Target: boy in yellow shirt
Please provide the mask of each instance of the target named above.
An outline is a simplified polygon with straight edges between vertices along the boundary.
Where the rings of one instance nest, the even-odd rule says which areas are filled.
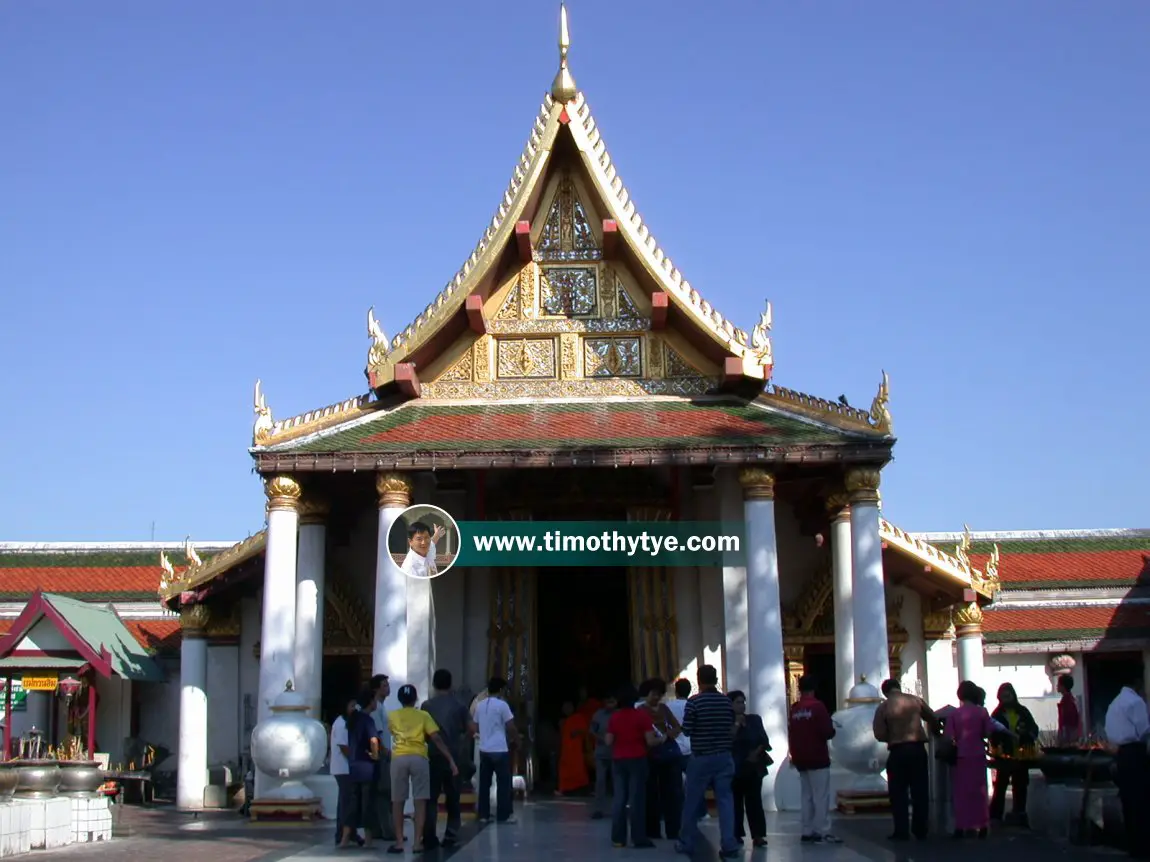
[[[390,771],[392,794],[392,812],[397,842],[386,851],[391,854],[402,854],[404,850],[403,811],[410,781],[415,809],[413,852],[422,852],[422,842],[430,793],[430,768],[427,745],[429,741],[435,745],[449,764],[452,776],[458,775],[458,768],[448,748],[441,737],[438,725],[430,714],[414,707],[419,698],[414,685],[407,684],[400,688],[397,696],[402,708],[388,712],[387,719],[393,742]]]

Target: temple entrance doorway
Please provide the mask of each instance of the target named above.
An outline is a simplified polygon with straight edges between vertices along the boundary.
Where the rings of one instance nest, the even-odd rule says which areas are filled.
[[[362,678],[360,658],[355,655],[327,655],[323,660],[321,691],[321,721],[329,725],[339,716],[349,700],[356,697],[369,680]]]
[[[563,703],[570,700],[577,705],[584,690],[590,697],[601,699],[629,680],[631,665],[628,583],[626,569],[542,568],[537,571],[536,637],[537,651],[536,683],[538,695],[536,719],[542,750],[538,751],[539,784],[554,786],[556,775],[558,731]]]
[[[819,645],[806,646],[804,658],[804,673],[814,676],[816,683],[816,696],[827,708],[832,714],[838,709],[837,702],[836,659],[833,645]]]

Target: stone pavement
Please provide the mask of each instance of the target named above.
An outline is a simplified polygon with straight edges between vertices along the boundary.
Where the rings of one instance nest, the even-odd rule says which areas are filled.
[[[894,843],[885,840],[891,825],[887,816],[860,816],[837,819],[835,829],[844,842],[840,845],[810,846],[800,844],[798,814],[768,815],[768,849],[754,851],[748,841],[742,856],[747,860],[784,860],[788,862],[973,862],[1096,862],[1108,862],[1105,856],[1114,856],[1115,862],[1126,857],[1114,852],[1057,845],[1019,830],[1001,830],[984,841],[957,841],[939,835],[924,842]],[[465,843],[450,853],[451,862],[562,862],[593,859],[626,860],[684,859],[673,853],[671,841],[658,841],[655,850],[617,849],[610,846],[609,821],[590,821],[587,801],[546,799],[515,807],[518,823],[465,829]],[[317,862],[334,858],[413,858],[409,848],[406,857],[390,856],[374,851],[336,851],[327,843],[290,856],[290,862]],[[693,862],[717,860],[718,822],[709,819],[701,827],[706,840],[700,844]],[[449,857],[442,851],[430,851],[418,857],[432,862]]]
[[[79,845],[52,852],[37,851],[26,858],[33,862],[81,862],[86,859],[133,862],[179,862],[190,859],[218,862],[319,862],[323,860],[413,859],[410,849],[404,857],[385,855],[385,847],[339,851],[334,848],[332,824],[305,827],[254,825],[232,813],[205,813],[195,818],[166,807],[143,809],[127,806],[123,822],[132,824],[133,836],[95,845]],[[743,859],[795,862],[1057,862],[1117,862],[1127,857],[1115,851],[1079,848],[1052,843],[1029,833],[1008,829],[994,832],[987,841],[955,841],[940,835],[924,842],[892,843],[886,840],[891,824],[886,816],[859,816],[836,819],[835,830],[846,843],[836,846],[807,846],[800,844],[797,814],[768,815],[769,847],[764,851],[745,847]],[[459,848],[430,851],[418,858],[432,862],[563,862],[581,860],[684,859],[672,853],[670,841],[659,841],[655,850],[614,849],[609,842],[609,821],[591,821],[586,800],[545,799],[516,807],[517,824],[480,827],[465,822]],[[710,819],[702,825],[703,837],[694,862],[717,860],[717,824]]]

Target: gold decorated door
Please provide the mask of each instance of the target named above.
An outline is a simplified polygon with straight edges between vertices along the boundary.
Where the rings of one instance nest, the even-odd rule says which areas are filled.
[[[632,676],[636,683],[657,677],[671,684],[679,673],[677,622],[674,591],[673,570],[665,567],[638,566],[627,569],[630,619]],[[663,508],[632,508],[628,512],[628,521],[657,521],[670,520],[670,510]]]

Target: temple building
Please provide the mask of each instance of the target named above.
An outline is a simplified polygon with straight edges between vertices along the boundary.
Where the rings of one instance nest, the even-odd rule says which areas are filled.
[[[751,334],[718,311],[680,272],[639,214],[568,66],[567,22],[563,13],[559,72],[539,108],[505,194],[465,263],[415,320],[390,339],[374,309],[368,311],[366,368],[349,370],[349,389],[363,370],[370,391],[290,418],[274,418],[261,383],[256,382],[251,456],[267,490],[266,527],[228,548],[152,550],[163,615],[147,625],[180,626],[178,663],[169,658],[163,718],[180,763],[179,805],[202,807],[208,765],[243,760],[251,728],[290,681],[326,722],[373,672],[428,692],[435,667],[450,668],[463,692],[478,691],[493,674],[510,680],[509,699],[530,743],[520,773],[539,775],[538,732],[582,686],[599,695],[625,680],[693,678],[702,663],[719,668],[722,688],[746,691],[749,710],[762,714],[775,751],[786,752],[785,710],[802,672],[823,681],[822,698],[837,708],[860,676],[876,683],[893,674],[934,702],[950,703],[959,678],[988,679],[1005,649],[987,655],[984,639],[1007,631],[1013,611],[988,609],[1009,579],[1011,541],[949,534],[934,541],[905,532],[882,517],[880,483],[895,444],[889,379],[876,368],[877,391],[868,412],[776,384],[770,303],[740,312]],[[462,521],[717,521],[745,523],[747,564],[727,567],[586,569],[456,566],[433,581],[410,579],[397,569],[387,533],[401,512],[412,503],[438,505]],[[1025,654],[1045,667],[1050,657],[1037,630]],[[275,792],[276,778],[259,775],[256,798]],[[167,628],[156,632],[158,650],[177,642]],[[764,790],[767,806],[776,806],[773,779]],[[50,572],[52,548],[43,548],[43,572]],[[178,739],[171,722],[179,704]]]

